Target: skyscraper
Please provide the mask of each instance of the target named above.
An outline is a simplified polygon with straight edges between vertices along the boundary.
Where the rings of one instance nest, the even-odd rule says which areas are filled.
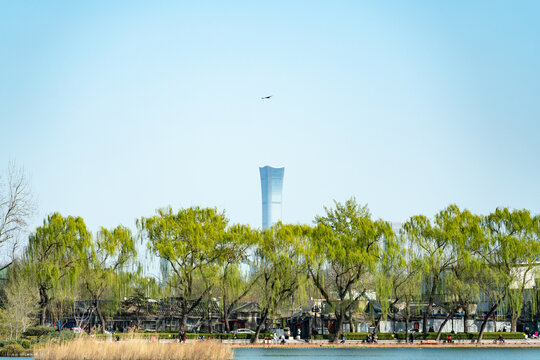
[[[284,167],[276,168],[268,166],[259,167],[261,180],[262,202],[262,225],[263,229],[268,229],[279,221],[281,220],[282,212],[282,190],[284,171]]]

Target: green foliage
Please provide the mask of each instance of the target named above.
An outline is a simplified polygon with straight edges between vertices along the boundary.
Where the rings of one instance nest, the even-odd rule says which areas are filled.
[[[461,210],[455,205],[450,205],[436,214],[433,223],[426,216],[420,215],[411,217],[403,226],[407,237],[424,274],[428,290],[426,295],[427,299],[427,307],[424,313],[423,332],[426,332],[427,319],[431,314],[431,310],[434,303],[437,290],[444,284],[446,291],[447,298],[452,302],[450,311],[456,311],[458,306],[467,307],[474,299],[466,296],[469,291],[474,294],[472,290],[477,289],[473,275],[478,268],[475,256],[475,252],[484,240],[484,232],[481,226],[481,219],[467,210]]]
[[[492,267],[499,270],[497,277],[503,285],[506,303],[506,307],[510,312],[512,319],[511,327],[514,331],[523,307],[524,291],[529,278],[534,278],[534,269],[540,256],[540,217],[532,216],[528,210],[510,210],[506,208],[499,208],[485,218],[484,222],[488,235],[484,250],[488,251],[484,257],[485,261]]]
[[[305,254],[310,275],[315,285],[336,315],[338,328],[334,340],[338,338],[341,331],[341,324],[345,316],[364,295],[369,288],[375,288],[377,268],[384,251],[385,245],[389,250],[394,248],[395,235],[389,223],[381,220],[373,221],[367,207],[357,204],[356,199],[351,199],[342,204],[335,201],[335,209],[325,208],[326,216],[317,216],[315,220],[317,225],[307,243]]]
[[[506,340],[515,339],[524,339],[524,333],[518,332],[491,332],[483,334],[485,339],[493,340],[498,339],[501,334]],[[449,334],[453,340],[475,340],[478,336],[478,332],[472,332],[468,333],[442,333],[440,340],[444,340]],[[399,333],[377,333],[378,340],[405,340],[405,332]],[[414,333],[414,340],[435,340],[438,334],[434,332],[429,332],[427,333]],[[372,333],[363,333],[345,333],[346,340],[357,341],[365,340],[368,335]],[[332,334],[326,334],[322,335],[320,334],[311,337],[316,340],[332,340],[333,336]]]
[[[42,226],[38,227],[29,237],[29,243],[25,250],[25,271],[28,276],[35,280],[39,291],[41,312],[40,323],[44,325],[46,318],[46,309],[50,305],[51,299],[62,283],[69,283],[74,284],[80,271],[85,268],[86,259],[85,254],[87,249],[91,244],[91,237],[82,218],[70,216],[64,217],[58,213],[54,213],[45,220]]]
[[[253,230],[247,226],[239,225],[235,225],[228,228],[225,236],[219,238],[218,246],[222,249],[223,257],[218,270],[218,282],[222,300],[220,304],[224,320],[228,319],[233,310],[242,299],[248,295],[259,278],[259,274],[244,274],[239,270],[242,265],[253,267],[253,259],[248,255],[254,248],[258,238],[258,232]],[[226,330],[230,330],[228,321],[225,321]]]
[[[216,209],[194,207],[180,210],[175,214],[170,207],[158,210],[156,216],[148,218],[142,218],[138,222],[141,232],[149,241],[149,249],[156,255],[168,262],[174,275],[169,277],[168,282],[171,287],[175,289],[176,295],[181,298],[180,311],[183,321],[181,328],[184,328],[187,317],[210,291],[214,285],[218,267],[224,260],[224,253],[229,250],[220,246],[226,234],[225,230],[229,221],[223,213],[219,213]]]
[[[56,328],[52,327],[42,326],[37,326],[33,327],[29,327],[23,334],[23,335],[28,337],[33,336],[38,337],[38,338],[42,336],[47,335],[56,331]]]
[[[4,347],[0,348],[0,355],[3,356],[19,356],[26,353],[26,351],[24,347],[17,343],[13,343],[11,344],[5,345]]]
[[[490,332],[488,333],[484,333],[484,339],[493,340],[498,339],[501,334],[505,340],[516,339],[524,339],[525,336],[524,333],[518,332]],[[478,332],[471,332],[467,333],[441,333],[441,341],[445,339],[449,334],[453,340],[476,340],[479,334]],[[427,333],[414,333],[414,340],[435,340],[438,334],[434,332],[429,332]],[[399,340],[405,340],[405,333],[395,333],[395,338]]]
[[[234,339],[234,333],[211,333],[213,334],[207,333],[186,333],[186,339],[197,339],[202,336],[206,339],[210,338],[215,339]],[[250,340],[254,338],[255,334],[248,333],[236,334],[236,339],[244,340]],[[258,336],[263,337],[270,337],[274,335],[267,333],[262,333]]]
[[[258,276],[257,289],[260,300],[261,312],[261,319],[256,330],[257,333],[265,323],[269,315],[276,311],[278,305],[293,296],[305,279],[304,273],[306,264],[302,256],[303,244],[311,231],[310,227],[295,225],[284,225],[280,222],[270,229],[262,230],[255,253],[255,261],[254,268]],[[258,340],[256,335],[254,341]]]
[[[55,331],[43,336],[40,338],[40,342],[60,343],[74,339],[77,335],[73,331],[69,330],[64,330],[60,331]]]
[[[431,218],[422,215],[414,216],[404,224],[405,233],[395,236],[388,222],[372,219],[368,208],[351,199],[324,210],[325,214],[315,218],[315,227],[278,224],[270,230],[258,231],[243,225],[230,225],[224,214],[216,210],[194,207],[173,212],[171,208],[160,209],[154,216],[137,221],[141,239],[147,239],[149,251],[168,262],[171,273],[167,274],[165,287],[153,277],[141,277],[141,266],[135,271],[135,242],[130,230],[122,226],[108,230],[104,228],[92,239],[81,218],[52,214],[31,234],[28,248],[24,251],[24,267],[22,271],[11,270],[0,315],[0,333],[6,338],[18,338],[22,330],[35,322],[35,306],[39,301],[42,323],[74,317],[76,300],[88,299],[89,309],[103,321],[108,316],[134,314],[133,325],[144,315],[150,314],[164,318],[174,313],[186,319],[191,312],[210,313],[210,304],[218,304],[221,320],[225,319],[243,298],[261,305],[263,318],[259,331],[273,321],[297,311],[307,312],[322,299],[325,316],[330,311],[338,329],[342,320],[355,315],[366,302],[365,295],[375,290],[382,312],[372,311],[374,326],[391,311],[399,307],[398,315],[409,319],[412,311],[429,314],[429,309],[420,309],[419,304],[440,305],[448,310],[467,314],[482,298],[494,310],[482,315],[487,321],[498,313],[512,316],[512,329],[521,314],[525,298],[532,317],[537,314],[538,293],[525,294],[532,286],[540,253],[540,218],[525,210],[498,209],[484,218],[451,204]],[[160,301],[170,304],[167,309],[159,307]],[[233,337],[228,334],[213,334],[212,336]],[[238,338],[252,336],[239,333]],[[148,303],[149,297],[159,302]],[[202,318],[203,328],[208,317]],[[363,336],[355,333],[351,337]]]
[[[19,341],[20,345],[25,349],[30,349],[32,346],[32,342],[30,340],[26,339],[23,339]]]
[[[86,249],[87,268],[81,275],[81,279],[88,295],[94,302],[94,306],[103,328],[105,327],[105,320],[100,300],[108,289],[113,286],[114,282],[123,278],[116,276],[127,264],[135,259],[137,253],[134,240],[131,231],[127,228],[123,226],[119,226],[112,230],[101,228],[91,246]]]

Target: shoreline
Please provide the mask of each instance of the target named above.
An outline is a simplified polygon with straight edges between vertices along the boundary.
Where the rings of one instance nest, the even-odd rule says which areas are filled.
[[[473,343],[423,343],[419,341],[418,343],[387,343],[367,344],[360,342],[355,342],[351,341],[344,344],[338,343],[298,343],[276,344],[271,344],[257,343],[253,344],[249,343],[227,343],[233,348],[300,348],[298,349],[307,348],[540,348],[540,342],[522,342],[524,341],[507,342],[502,344],[487,342],[483,342],[479,344]]]

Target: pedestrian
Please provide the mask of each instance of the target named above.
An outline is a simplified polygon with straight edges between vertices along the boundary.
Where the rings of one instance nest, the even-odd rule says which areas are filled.
[[[345,342],[345,336],[343,332],[341,334],[341,343],[344,344]]]
[[[414,339],[414,336],[412,332],[409,334],[409,342],[412,343],[413,343]]]

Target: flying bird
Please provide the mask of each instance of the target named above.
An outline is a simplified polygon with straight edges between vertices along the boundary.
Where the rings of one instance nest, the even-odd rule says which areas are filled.
[[[270,96],[261,97],[261,99],[269,99],[274,95],[268,95]]]

